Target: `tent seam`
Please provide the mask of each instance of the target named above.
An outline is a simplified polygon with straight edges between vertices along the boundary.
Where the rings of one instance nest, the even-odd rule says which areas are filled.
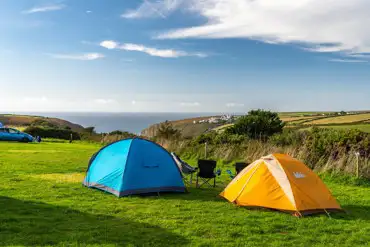
[[[279,166],[284,172],[289,183],[289,185],[291,182],[286,174],[286,171],[281,164],[277,158],[273,155],[272,155]],[[290,189],[293,197],[294,202],[293,200],[294,205],[293,205],[296,209],[296,210],[300,215],[300,211],[298,209],[295,196],[292,189],[291,185],[290,185]],[[279,186],[281,187],[280,183]]]
[[[257,170],[260,166],[260,165],[264,163],[264,162],[260,163],[256,166],[256,168],[255,169],[250,176],[241,190],[235,198],[235,200],[233,201],[234,203],[243,192],[251,179],[253,177]]]

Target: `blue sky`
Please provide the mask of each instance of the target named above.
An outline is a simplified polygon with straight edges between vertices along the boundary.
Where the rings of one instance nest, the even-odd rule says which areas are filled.
[[[0,78],[1,86],[0,111],[90,111],[131,112],[243,112],[253,108],[262,108],[279,111],[349,110],[370,109],[370,20],[369,16],[370,4],[369,0],[342,0],[332,1],[310,0],[253,0],[157,0],[153,1],[125,0],[59,0],[0,0]]]

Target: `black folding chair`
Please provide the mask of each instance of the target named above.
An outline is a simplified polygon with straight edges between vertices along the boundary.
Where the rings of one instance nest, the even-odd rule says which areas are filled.
[[[215,170],[217,163],[217,162],[213,160],[198,160],[198,167],[199,171],[197,174],[196,183],[196,187],[199,188],[203,185],[207,184],[207,185],[211,187],[213,186],[209,183],[212,179],[214,180],[213,185],[214,188],[216,185],[216,179],[217,173],[216,175]],[[199,184],[199,177],[203,182],[204,183]]]
[[[198,169],[191,166],[179,158],[176,154],[172,152],[171,154],[174,160],[178,166],[181,171],[182,175],[183,175],[184,181],[186,184],[191,185],[192,183],[193,175],[196,171]],[[186,177],[190,177],[189,182],[187,181]]]
[[[243,169],[247,167],[249,164],[244,162],[239,162],[235,163],[235,165],[236,175],[240,173]]]

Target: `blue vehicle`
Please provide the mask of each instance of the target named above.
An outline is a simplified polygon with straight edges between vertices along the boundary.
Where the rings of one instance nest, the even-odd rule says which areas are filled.
[[[9,141],[28,142],[32,142],[34,139],[34,137],[26,133],[24,133],[12,128],[8,128],[2,127],[0,129],[0,141]]]

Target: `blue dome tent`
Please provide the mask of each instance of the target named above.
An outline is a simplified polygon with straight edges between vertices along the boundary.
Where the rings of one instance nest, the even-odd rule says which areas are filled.
[[[99,189],[113,194],[119,197],[137,194],[157,192],[186,192],[181,173],[170,153],[162,147],[155,143],[141,138],[134,138],[119,141],[106,146],[96,153],[91,158],[85,179],[83,183],[85,186]]]

